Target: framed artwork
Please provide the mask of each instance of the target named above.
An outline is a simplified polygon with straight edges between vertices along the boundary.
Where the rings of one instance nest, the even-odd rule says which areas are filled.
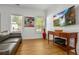
[[[54,17],[53,24],[56,28],[56,26],[61,26],[59,27],[63,26],[74,25],[76,24],[75,13],[75,6],[73,6],[69,8],[64,10],[64,11],[61,12],[53,16]]]
[[[62,26],[60,27],[65,26],[65,20],[64,16],[61,17],[54,20],[53,19],[53,23],[54,27],[60,26]]]
[[[34,17],[25,17],[24,22],[24,27],[34,27]]]
[[[66,25],[72,25],[76,24],[75,13],[75,6],[72,6],[72,7],[68,9],[67,13],[65,14],[65,18],[66,20],[65,21]]]

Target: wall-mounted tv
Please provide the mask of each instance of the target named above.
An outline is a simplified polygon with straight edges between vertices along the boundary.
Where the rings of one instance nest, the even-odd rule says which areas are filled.
[[[66,26],[76,24],[75,13],[75,6],[73,6],[69,8],[64,10],[64,11],[61,12],[53,16],[54,20],[53,21],[54,26]]]

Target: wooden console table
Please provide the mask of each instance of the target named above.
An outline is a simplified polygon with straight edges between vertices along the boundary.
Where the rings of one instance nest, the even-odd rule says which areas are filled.
[[[78,36],[77,32],[58,32],[54,31],[56,32],[50,31],[48,31],[48,45],[49,43],[49,36],[50,34],[53,35],[53,40],[55,35],[56,36],[57,36],[61,38],[66,38],[66,46],[65,47],[61,46],[62,49],[63,47],[66,51],[68,55],[70,51],[70,50],[74,49],[76,55],[77,53],[76,49],[77,43],[77,36]],[[70,47],[69,43],[70,45],[70,38],[73,38],[74,40],[74,47]],[[53,43],[54,43],[54,42],[53,41]]]

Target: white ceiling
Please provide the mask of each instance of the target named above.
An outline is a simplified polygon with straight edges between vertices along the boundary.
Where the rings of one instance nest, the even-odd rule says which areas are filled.
[[[18,6],[22,6],[26,8],[38,9],[41,10],[48,10],[50,7],[50,9],[53,8],[53,9],[56,8],[67,8],[72,6],[72,4],[62,4],[64,5],[60,4],[22,4],[24,5],[20,5]]]
[[[35,9],[44,10],[48,9],[51,5],[52,4],[23,4],[25,5],[20,5],[26,7],[26,8],[30,8]]]
[[[61,9],[59,8],[67,8],[73,6],[70,4],[5,4],[5,6],[18,7],[27,8],[32,9],[43,10],[41,11],[48,10],[50,7],[50,9],[53,8],[53,9],[57,8]]]

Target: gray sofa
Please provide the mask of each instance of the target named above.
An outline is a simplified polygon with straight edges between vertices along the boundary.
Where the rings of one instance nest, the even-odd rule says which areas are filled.
[[[9,33],[11,34],[4,35],[0,35],[0,55],[14,55],[16,52],[18,48],[22,41],[21,34],[22,33]]]

